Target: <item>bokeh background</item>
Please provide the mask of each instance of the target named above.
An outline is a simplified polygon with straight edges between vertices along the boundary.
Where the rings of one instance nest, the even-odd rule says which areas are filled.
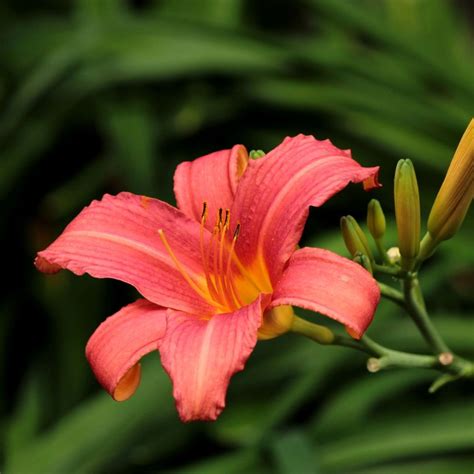
[[[396,160],[409,157],[414,161],[420,182],[423,212],[426,216],[457,143],[474,111],[473,7],[471,1],[413,0],[151,0],[131,1],[109,0],[3,0],[0,5],[0,208],[3,270],[0,311],[0,471],[8,473],[130,473],[167,471],[205,473],[317,473],[418,474],[471,473],[474,467],[474,391],[472,383],[459,381],[429,396],[426,389],[436,374],[420,370],[367,373],[364,356],[345,348],[324,348],[292,334],[258,345],[245,370],[233,377],[226,410],[216,423],[180,424],[172,401],[170,384],[155,353],[145,357],[142,385],[132,400],[118,405],[100,390],[84,358],[85,343],[100,321],[137,297],[133,290],[121,283],[62,274],[48,277],[36,272],[32,264],[35,252],[50,243],[83,207],[103,194],[127,190],[173,202],[172,174],[177,163],[242,142],[250,149],[270,150],[286,136],[302,132],[330,139],[341,148],[350,148],[361,164],[380,165],[383,188],[369,194],[352,185],[320,209],[312,211],[303,244],[329,248],[346,255],[338,229],[339,217],[349,213],[364,221],[367,202],[377,196],[391,221],[387,243],[394,245],[392,182]],[[423,271],[422,283],[433,319],[453,348],[467,357],[474,357],[472,218],[455,239],[447,243]],[[390,303],[382,303],[368,334],[386,345],[423,352],[427,350],[408,318]],[[320,323],[326,321],[318,315],[306,315]]]

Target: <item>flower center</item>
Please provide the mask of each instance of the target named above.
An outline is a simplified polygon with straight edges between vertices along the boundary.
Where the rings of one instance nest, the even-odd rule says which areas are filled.
[[[242,265],[235,252],[235,247],[240,231],[240,223],[237,223],[232,232],[230,225],[230,209],[219,208],[216,217],[216,223],[213,229],[211,238],[207,246],[205,240],[205,226],[208,215],[208,206],[204,201],[201,218],[200,235],[200,247],[204,276],[201,281],[197,281],[191,277],[178,259],[170,246],[162,229],[158,233],[167,251],[179,272],[195,292],[216,308],[216,313],[225,313],[234,311],[252,302],[261,292],[271,292],[271,286],[268,282],[268,277],[262,278],[252,271]]]

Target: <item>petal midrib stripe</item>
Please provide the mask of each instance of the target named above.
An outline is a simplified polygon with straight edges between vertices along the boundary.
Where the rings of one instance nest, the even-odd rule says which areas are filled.
[[[151,247],[142,243],[123,237],[103,232],[93,231],[71,231],[64,235],[64,237],[73,236],[95,238],[112,242],[125,246],[143,253],[160,262],[168,266],[175,268],[173,262],[171,262],[167,254],[162,253]],[[186,269],[189,274],[191,274],[198,279],[203,278],[200,274],[194,271],[182,262],[181,263]]]

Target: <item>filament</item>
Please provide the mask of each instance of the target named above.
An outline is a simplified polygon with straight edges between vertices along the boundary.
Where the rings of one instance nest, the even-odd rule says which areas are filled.
[[[204,229],[207,217],[207,210],[208,212],[207,202],[204,202],[201,216],[200,237],[200,248],[204,271],[208,288],[211,295],[214,300],[218,302],[218,293],[210,275],[209,265],[208,262],[209,258],[206,254],[204,247]],[[212,246],[212,239],[211,244]]]
[[[167,251],[174,263],[176,267],[183,277],[191,287],[195,291],[202,297],[206,300],[208,299],[208,296],[203,290],[189,275],[179,261],[170,246],[166,238],[163,230],[159,228],[158,233]]]
[[[233,298],[234,302],[239,307],[243,306],[241,299],[240,299],[233,280],[231,273],[232,272],[231,267],[236,242],[240,229],[240,224],[237,224],[232,241],[228,256],[225,274],[226,276],[226,280],[230,282],[230,292]]]

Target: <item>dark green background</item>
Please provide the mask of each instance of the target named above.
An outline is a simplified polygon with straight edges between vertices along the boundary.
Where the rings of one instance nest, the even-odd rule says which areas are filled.
[[[49,244],[84,206],[104,193],[127,190],[172,202],[172,174],[177,163],[238,143],[268,151],[286,136],[302,132],[330,138],[341,148],[352,148],[355,158],[365,165],[380,165],[383,189],[367,194],[354,185],[311,214],[303,243],[330,248],[346,255],[338,231],[339,217],[349,212],[363,221],[367,202],[373,197],[380,199],[391,222],[387,243],[396,244],[392,216],[392,178],[396,160],[409,157],[414,161],[420,182],[423,212],[425,218],[458,141],[474,112],[472,3],[435,0],[300,0],[296,1],[192,0],[132,1],[106,0],[7,1],[0,3],[0,174],[2,257],[2,297],[0,305],[0,471],[8,473],[114,473],[174,471],[206,473],[339,473],[404,474],[471,473],[474,468],[474,389],[468,382],[453,383],[432,396],[426,392],[434,373],[413,370],[368,374],[364,356],[343,348],[325,348],[292,335],[259,344],[243,372],[233,377],[226,410],[216,423],[181,424],[174,409],[170,385],[155,353],[145,359],[142,385],[132,400],[118,405],[99,389],[83,357],[86,341],[100,321],[137,297],[133,290],[120,283],[62,274],[50,278],[36,272],[32,264],[35,252]],[[472,218],[424,269],[421,279],[434,321],[454,349],[468,357],[474,357]],[[378,341],[401,349],[427,350],[407,316],[388,302],[382,304],[368,333]]]

